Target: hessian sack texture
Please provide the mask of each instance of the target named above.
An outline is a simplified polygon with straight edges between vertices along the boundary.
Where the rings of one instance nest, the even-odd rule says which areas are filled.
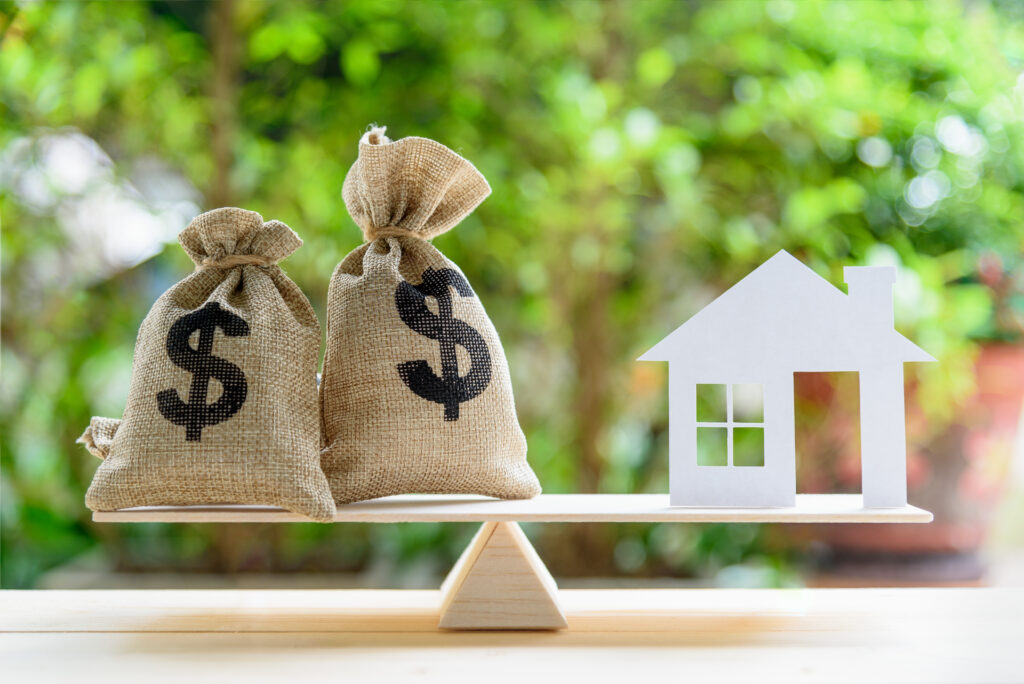
[[[458,267],[427,242],[464,219],[491,191],[486,181],[470,162],[436,141],[415,137],[390,142],[382,128],[374,128],[360,140],[358,158],[344,180],[343,197],[348,210],[368,241],[348,255],[335,270],[328,291],[327,349],[320,393],[325,447],[321,460],[336,502],[343,503],[402,493],[469,493],[512,499],[533,497],[540,492],[539,482],[526,461],[527,442],[517,420],[508,366],[496,331],[477,296]]]
[[[264,222],[259,213],[225,207],[199,215],[178,237],[182,246],[196,264],[197,270],[160,296],[142,324],[137,339],[127,405],[121,421],[96,417],[79,441],[103,460],[85,497],[92,510],[113,510],[144,505],[255,504],[279,506],[319,521],[332,520],[335,509],[319,460],[321,441],[316,381],[321,329],[308,299],[276,264],[303,244],[294,231],[279,221]]]

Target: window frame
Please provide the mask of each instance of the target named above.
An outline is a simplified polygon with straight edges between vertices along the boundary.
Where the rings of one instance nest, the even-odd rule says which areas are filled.
[[[734,462],[734,428],[756,428],[765,431],[764,411],[765,407],[764,383],[718,383],[695,383],[695,396],[699,397],[699,385],[725,386],[726,392],[726,418],[725,422],[717,421],[704,421],[696,420],[696,406],[695,410],[695,442],[698,434],[697,429],[702,428],[717,428],[726,430],[726,461],[724,467],[750,468],[755,467],[765,467],[765,448],[764,434],[762,434],[762,463],[758,466],[737,466]],[[734,389],[735,384],[758,384],[761,389],[761,400],[762,418],[760,422],[736,421],[734,417]],[[698,462],[697,467],[718,468],[724,466],[717,465],[702,465]],[[696,459],[698,451],[694,451]]]

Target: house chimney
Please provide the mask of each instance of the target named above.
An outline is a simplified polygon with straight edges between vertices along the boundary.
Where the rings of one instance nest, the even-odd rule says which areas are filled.
[[[856,318],[878,329],[892,329],[894,325],[893,295],[892,291],[896,276],[895,266],[865,267],[846,266],[844,270],[844,279],[847,284],[851,312]]]

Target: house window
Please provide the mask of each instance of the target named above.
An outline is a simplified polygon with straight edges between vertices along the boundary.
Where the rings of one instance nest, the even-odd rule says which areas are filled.
[[[763,386],[759,384],[697,384],[697,414],[696,418],[697,448],[697,465],[702,466],[731,466],[744,467],[764,465],[764,415]]]

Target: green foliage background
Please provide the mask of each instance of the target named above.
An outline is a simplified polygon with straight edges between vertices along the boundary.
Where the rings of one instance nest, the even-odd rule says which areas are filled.
[[[2,587],[31,587],[44,572],[90,550],[121,570],[383,570],[398,582],[409,567],[440,572],[472,531],[458,526],[289,526],[279,528],[93,525],[81,499],[97,462],[74,442],[92,415],[119,415],[124,403],[136,329],[155,298],[192,266],[174,242],[138,265],[113,267],[69,233],[68,209],[96,188],[65,191],[47,175],[47,140],[81,132],[113,160],[104,179],[156,215],[167,186],[144,187],[139,177],[154,163],[192,190],[197,211],[231,203],[289,223],[307,243],[283,265],[322,315],[331,269],[361,238],[341,203],[340,186],[367,123],[387,124],[391,137],[433,137],[473,160],[494,187],[492,198],[435,245],[463,268],[493,318],[507,348],[531,460],[547,492],[667,491],[666,369],[633,362],[637,355],[774,252],[784,247],[838,285],[844,264],[893,263],[901,266],[896,324],[943,361],[917,375],[929,417],[940,427],[970,388],[973,339],[1012,335],[995,314],[1006,304],[977,278],[977,260],[995,255],[1011,273],[1020,266],[1023,208],[1024,28],[1020,6],[1007,2],[679,2],[672,0],[585,2],[352,0],[347,2],[133,3],[33,3],[0,5],[0,119],[3,306],[0,462],[2,469]],[[789,582],[785,555],[771,549],[757,527],[548,526],[534,534],[556,573],[711,575],[736,563],[763,569],[764,583]],[[129,239],[133,224],[106,225],[109,239]],[[50,199],[32,200],[29,185]]]

